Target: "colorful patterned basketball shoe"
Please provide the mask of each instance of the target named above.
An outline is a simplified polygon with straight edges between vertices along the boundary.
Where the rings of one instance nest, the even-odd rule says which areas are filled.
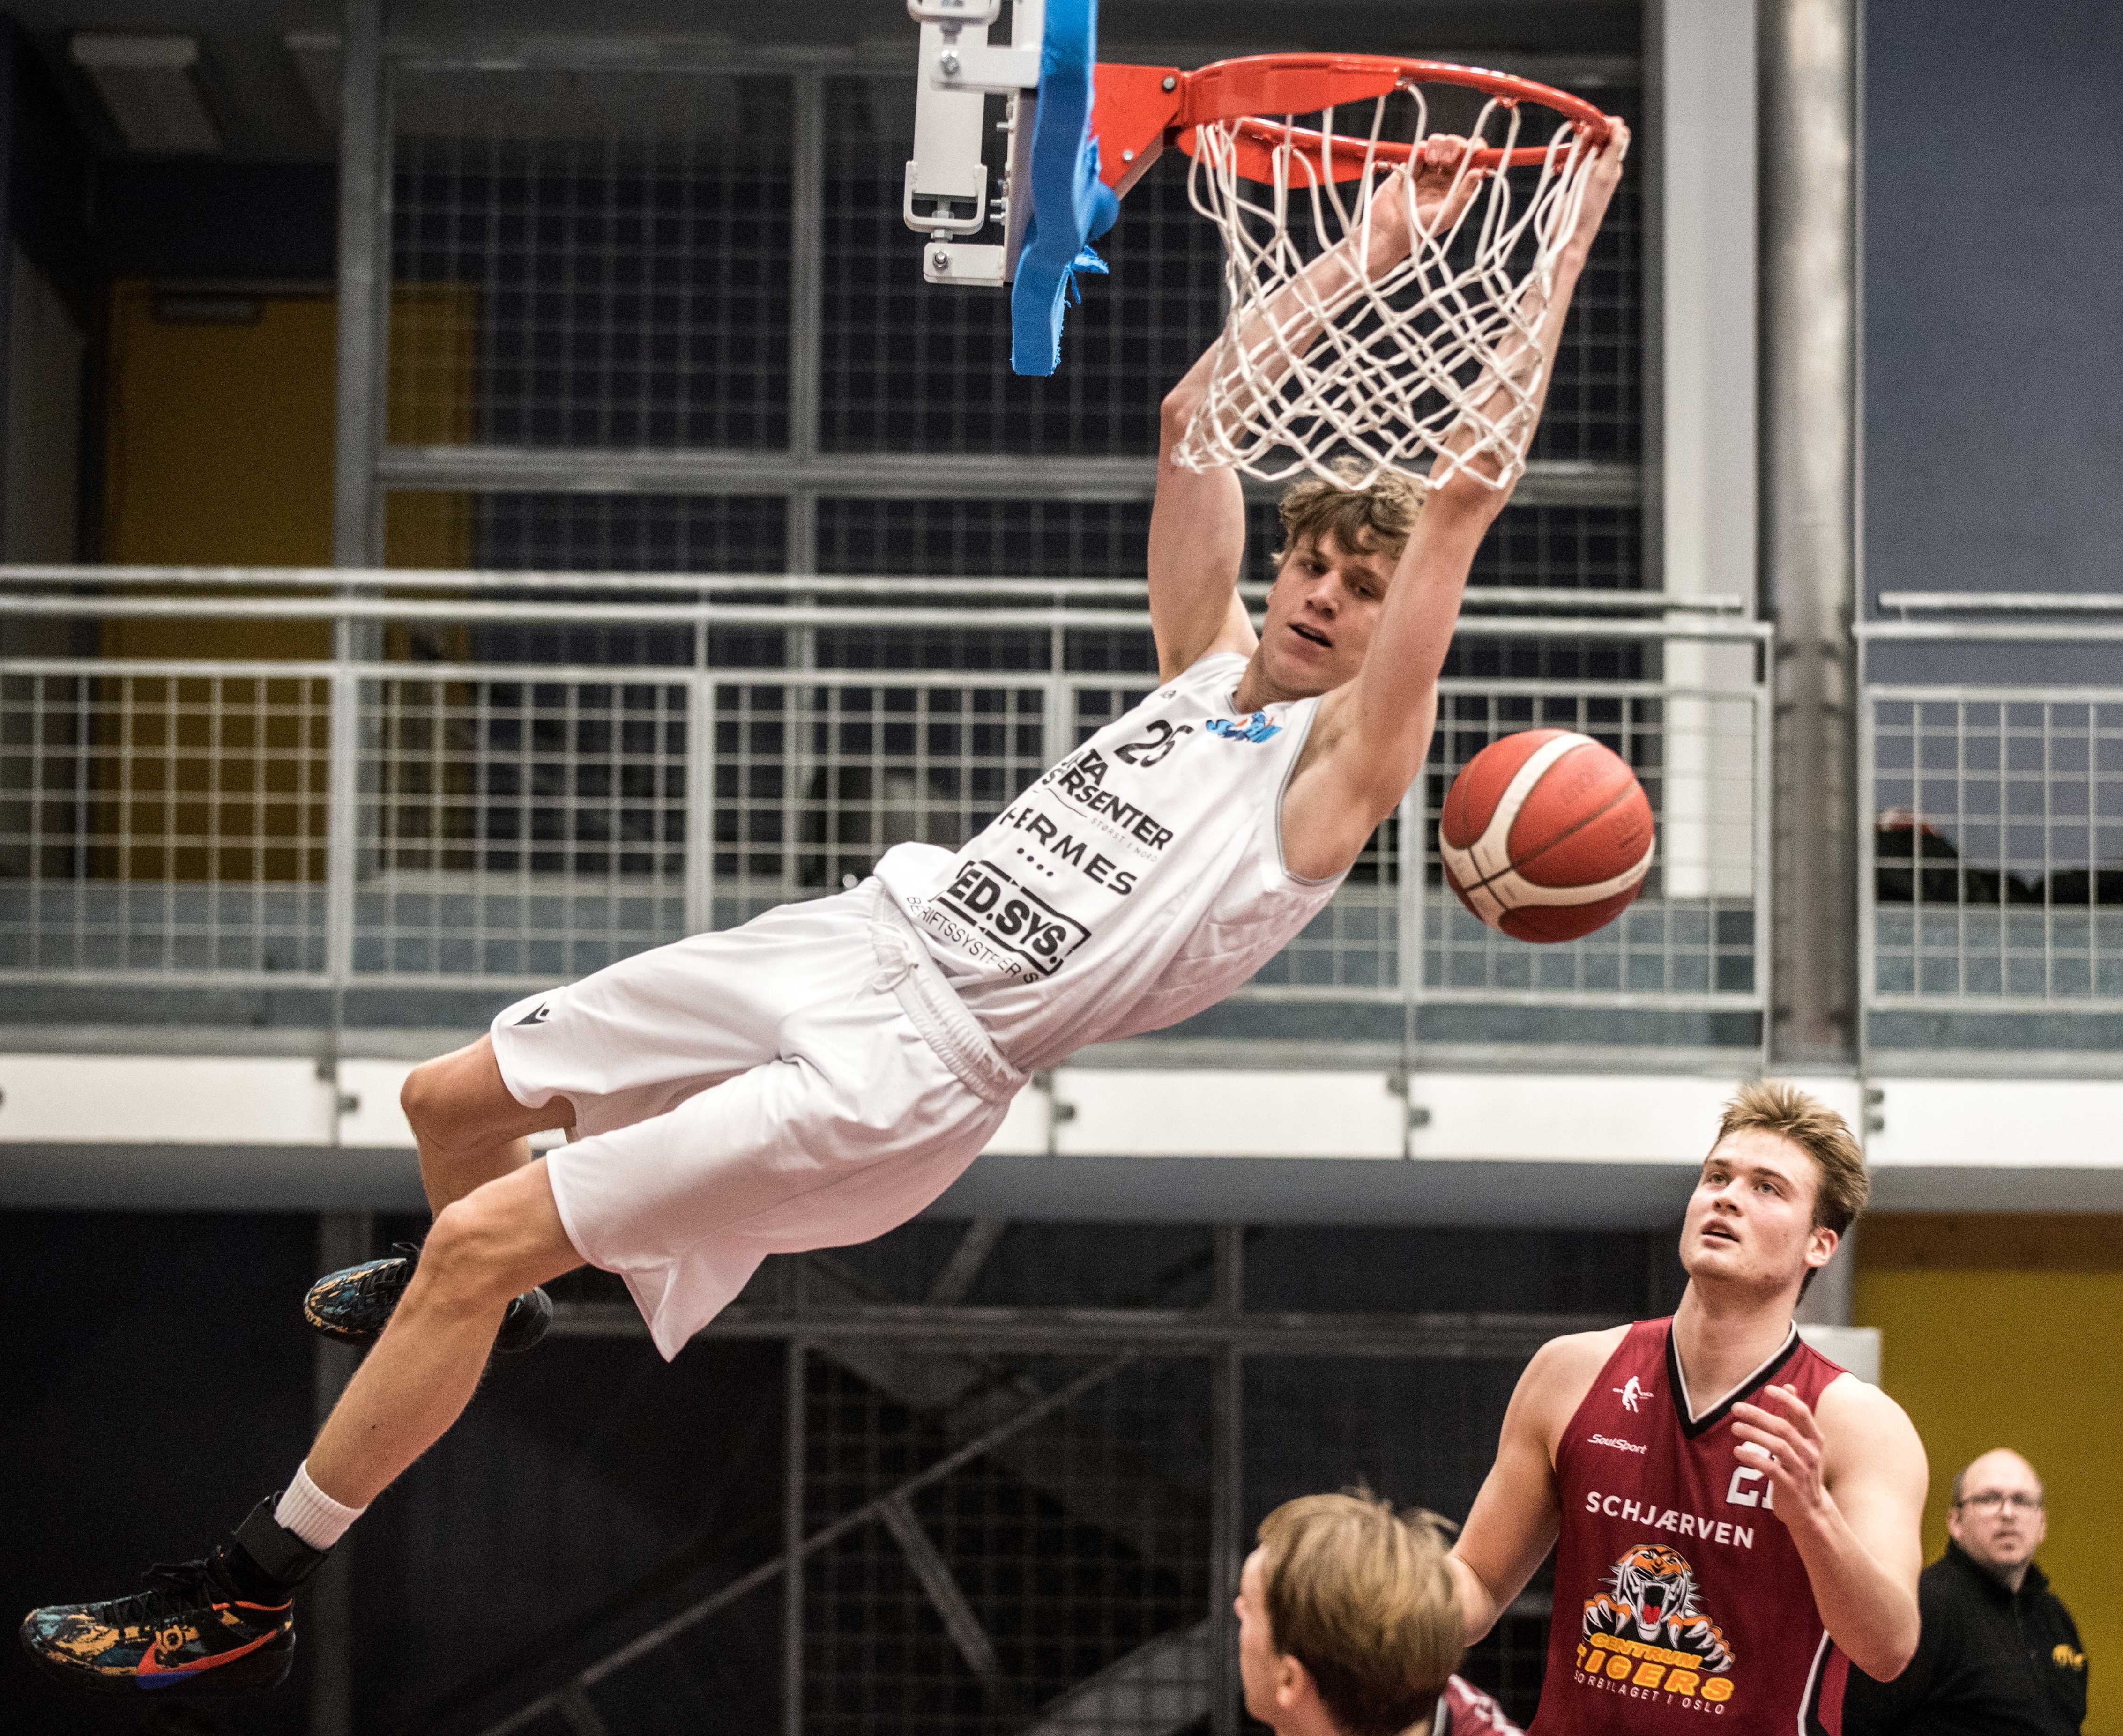
[[[116,1599],[35,1609],[20,1630],[23,1647],[41,1670],[74,1687],[105,1693],[157,1692],[176,1699],[253,1692],[279,1684],[290,1671],[295,1644],[292,1592],[326,1558],[273,1520],[276,1497],[269,1497],[246,1518],[232,1539],[200,1560],[150,1567],[146,1589]]]
[[[420,1252],[418,1243],[393,1243],[393,1255],[340,1270],[318,1279],[304,1296],[303,1317],[313,1330],[337,1341],[365,1346],[379,1337],[414,1274]],[[529,1350],[546,1336],[552,1320],[552,1303],[543,1288],[536,1288],[511,1300],[494,1345],[497,1354],[513,1355]]]

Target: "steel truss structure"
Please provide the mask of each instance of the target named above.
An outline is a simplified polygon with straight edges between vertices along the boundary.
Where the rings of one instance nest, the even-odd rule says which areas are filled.
[[[701,1336],[705,1342],[766,1340],[784,1345],[784,1508],[780,1550],[571,1670],[482,1727],[481,1736],[538,1729],[607,1736],[625,1727],[630,1684],[669,1649],[713,1647],[715,1621],[777,1587],[783,1731],[943,1728],[1117,1736],[1240,1727],[1230,1586],[1249,1492],[1246,1386],[1328,1358],[1409,1366],[1488,1362],[1507,1379],[1547,1337],[1610,1323],[1600,1315],[1254,1313],[1243,1307],[1245,1231],[1216,1228],[1203,1305],[1182,1309],[968,1307],[958,1302],[1004,1226],[979,1219],[967,1228],[920,1305],[881,1305],[856,1272],[830,1256],[783,1262]],[[1500,1641],[1521,1688],[1540,1666],[1548,1598],[1536,1592],[1511,1612]],[[641,1336],[639,1316],[621,1304],[563,1303],[556,1328],[565,1337]],[[879,1405],[920,1422],[903,1451],[879,1460],[869,1411]],[[1118,1570],[1141,1583],[1126,1611],[1086,1599],[1085,1578]]]

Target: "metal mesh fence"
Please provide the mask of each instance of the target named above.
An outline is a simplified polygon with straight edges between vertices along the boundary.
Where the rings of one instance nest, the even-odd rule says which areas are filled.
[[[389,512],[417,516],[428,534],[414,545],[424,554],[437,545],[448,549],[458,564],[480,570],[646,573],[777,573],[785,565],[788,508],[781,497],[565,493],[543,491],[476,492],[413,489],[391,493]],[[394,556],[394,566],[426,564]]]
[[[362,973],[555,978],[575,977],[685,932],[688,686],[668,681],[530,681],[519,673],[472,671],[451,680],[393,679],[364,683],[362,833],[368,860],[356,891],[354,968]]]
[[[652,68],[395,64],[390,74],[394,131],[390,428],[399,444],[611,449],[783,447],[789,442],[795,103],[792,76],[672,63]],[[1068,366],[1052,381],[1019,379],[1010,372],[1007,295],[921,283],[918,241],[901,223],[901,168],[912,132],[914,82],[899,73],[825,77],[821,213],[826,260],[820,355],[820,443],[826,452],[1122,452],[1154,447],[1158,399],[1217,335],[1222,249],[1186,198],[1186,159],[1169,152],[1132,189],[1102,248],[1113,269],[1071,314]],[[1544,458],[1629,461],[1641,452],[1642,221],[1635,183],[1624,181],[1579,290],[1535,454]]]
[[[1628,174],[1618,187],[1578,285],[1557,355],[1550,391],[1530,456],[1537,460],[1635,461],[1643,452],[1643,285],[1645,262],[1643,177]],[[1600,105],[1642,131],[1640,105],[1634,92],[1610,91],[1600,93]]]
[[[392,280],[425,292],[396,297],[387,393],[393,438],[405,443],[617,448],[785,445],[789,433],[791,87],[788,78],[683,69],[484,69],[401,65],[393,69]]]
[[[139,667],[63,671],[17,664],[0,676],[0,969],[61,972],[284,973],[320,971],[324,964],[331,714],[330,681],[315,671]]]
[[[944,681],[808,685],[720,682],[715,686],[714,852],[715,926],[733,925],[771,905],[851,885],[894,843],[920,840],[954,849],[991,820],[1046,766],[1043,687],[963,684],[954,678]]]
[[[1141,576],[1150,514],[1149,502],[1076,502],[1063,500],[877,499],[829,497],[818,503],[818,570],[827,573],[901,573],[926,577],[1033,575],[1053,578],[1127,578]]]
[[[822,1354],[810,1358],[805,1490],[807,1532],[883,1496],[882,1514],[813,1556],[804,1581],[804,1729],[820,1731],[1041,1729],[1121,1732],[1177,1729],[1192,1720],[1170,1715],[1180,1698],[1206,1715],[1214,1676],[1212,1654],[1197,1636],[1208,1603],[1210,1487],[1207,1367],[1201,1359],[1132,1363],[943,1479],[902,1497],[893,1486],[1076,1376],[1097,1372],[1096,1359],[1004,1357],[920,1358],[920,1372],[879,1369],[873,1351],[859,1373]]]
[[[315,974],[340,958],[358,976],[461,984],[572,977],[697,928],[733,926],[769,906],[852,885],[898,842],[959,848],[1052,763],[1147,695],[1155,678],[1141,629],[958,626],[800,628],[603,624],[588,610],[578,620],[386,633],[394,661],[355,666],[344,951],[330,949],[331,666],[9,665],[0,760],[0,893],[7,913],[6,968],[16,972]],[[1407,840],[1398,815],[1376,831],[1334,898],[1241,994],[1393,999],[1407,992],[1402,925],[1419,910],[1426,937],[1422,998],[1503,1002],[1643,995],[1677,1004],[1755,997],[1761,748],[1756,688],[1609,679],[1585,669],[1528,679],[1456,675],[1444,684],[1440,728]],[[1485,929],[1450,898],[1430,836],[1447,786],[1467,759],[1504,733],[1536,726],[1577,728],[1609,743],[1635,768],[1660,825],[1659,856],[1638,903],[1599,934],[1567,945],[1531,948]],[[2050,819],[2040,910],[2022,882],[1963,873],[1956,885],[1991,887],[1989,913],[1954,905],[1956,959],[1988,933],[1993,955],[2038,961],[2045,994],[2110,994],[2117,947],[2097,859],[2113,834],[2064,811],[2107,814],[2114,725],[2048,721]],[[1883,917],[1883,974],[1940,907],[1929,882],[1902,930]],[[1551,639],[1524,642],[1540,666],[1643,655]],[[1521,643],[1474,635],[1467,662]],[[1422,879],[1404,884],[1403,856],[1422,849]],[[2084,762],[2076,798],[2064,770],[2072,752]]]
[[[1155,451],[1158,402],[1217,333],[1221,250],[1214,232],[1187,204],[1183,159],[1157,164],[1122,204],[1118,222],[1099,246],[1113,274],[1093,283],[1068,316],[1065,367],[1050,379],[1019,378],[1010,372],[1010,297],[997,290],[925,285],[921,276],[919,240],[901,222],[902,169],[913,132],[914,82],[905,75],[830,79],[823,195],[825,253],[832,264],[823,301],[821,438],[827,451],[1113,454]]]
[[[1507,506],[1478,550],[1469,580],[1470,587],[1492,585],[1573,590],[1633,590],[1643,588],[1643,514],[1638,508],[1544,505]]]
[[[1141,578],[1151,510],[1149,501],[1085,502],[1057,499],[869,499],[827,496],[818,503],[818,570],[827,573],[902,573],[920,577],[1035,575],[1046,578]],[[1469,585],[1572,590],[1638,590],[1643,585],[1643,514],[1635,508],[1557,505],[1507,506],[1476,554]],[[1284,536],[1274,500],[1247,502],[1244,581],[1271,582]]]
[[[1978,1008],[2033,1004],[2066,1010],[2123,1006],[2123,699],[2026,690],[1974,694],[1886,690],[1869,695],[1874,823],[1871,842],[1874,956],[1869,991],[1875,1002]]]

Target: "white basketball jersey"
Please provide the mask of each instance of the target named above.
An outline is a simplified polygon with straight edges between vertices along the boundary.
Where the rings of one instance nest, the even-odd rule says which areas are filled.
[[[1204,657],[1055,765],[955,855],[930,845],[902,844],[885,854],[876,870],[890,894],[919,928],[937,962],[1004,1055],[1027,1072],[1055,1065],[1080,1047],[1162,1027],[1209,1006],[1246,980],[1326,904],[1343,877],[1307,881],[1286,871],[1280,843],[1281,800],[1317,709],[1317,698],[1280,704],[1244,715],[1230,706],[1247,659],[1233,652]]]

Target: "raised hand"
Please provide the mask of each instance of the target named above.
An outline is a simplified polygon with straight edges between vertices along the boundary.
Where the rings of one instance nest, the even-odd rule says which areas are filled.
[[[1588,250],[1601,223],[1612,196],[1621,179],[1623,165],[1631,143],[1631,134],[1625,123],[1610,117],[1611,131],[1606,142],[1600,147],[1586,178],[1571,245]]]
[[[1473,198],[1488,171],[1469,165],[1462,171],[1462,161],[1474,148],[1468,139],[1456,135],[1433,134],[1425,138],[1406,164],[1380,179],[1371,191],[1370,242],[1366,254],[1366,276],[1375,279],[1409,253],[1413,232],[1433,236],[1450,228]]]
[[[1733,1431],[1741,1443],[1734,1451],[1743,1462],[1765,1472],[1774,1493],[1769,1505],[1788,1527],[1812,1523],[1830,1504],[1823,1470],[1826,1444],[1811,1408],[1791,1387],[1771,1385],[1763,1389],[1764,1406],[1736,1403],[1732,1410]]]
[[[1463,175],[1461,163],[1476,148],[1469,139],[1457,135],[1434,134],[1427,137],[1408,166],[1413,192],[1416,222],[1425,234],[1434,234],[1451,227],[1472,199],[1489,171],[1470,163]]]

